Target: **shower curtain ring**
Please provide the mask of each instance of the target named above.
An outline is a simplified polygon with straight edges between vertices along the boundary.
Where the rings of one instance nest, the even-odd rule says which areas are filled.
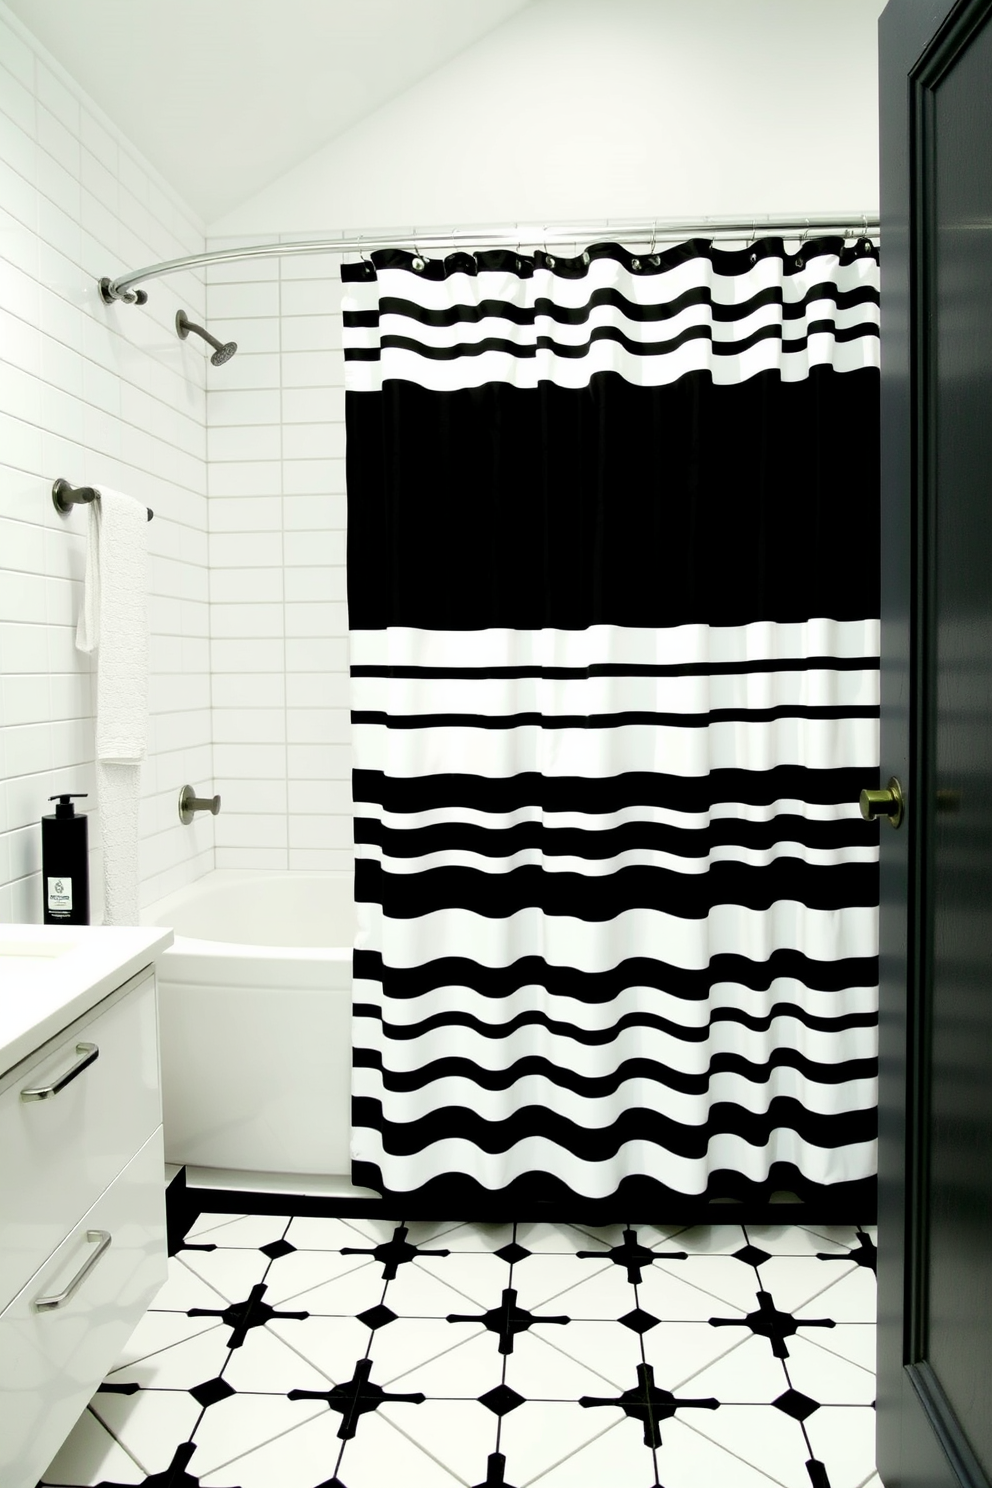
[[[554,269],[556,262],[555,258],[548,253],[546,238],[548,225],[544,223],[544,232],[545,236],[543,245],[546,265],[549,269]]]

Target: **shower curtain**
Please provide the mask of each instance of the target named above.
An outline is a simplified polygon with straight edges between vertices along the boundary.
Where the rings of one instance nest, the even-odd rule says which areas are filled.
[[[859,818],[858,792],[878,781],[878,262],[872,243],[828,237],[792,246],[770,237],[733,252],[697,239],[642,258],[606,242],[570,259],[496,251],[431,260],[391,249],[344,268],[349,597],[359,930],[354,954],[353,1181],[431,1202],[627,1201],[871,1194],[875,1164],[878,829]]]

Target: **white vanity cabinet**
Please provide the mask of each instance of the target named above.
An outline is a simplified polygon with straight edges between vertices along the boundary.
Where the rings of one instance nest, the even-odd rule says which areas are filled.
[[[34,1488],[164,1279],[166,1272],[164,1163],[155,981],[153,969],[145,967],[0,1077],[0,1483],[5,1488]]]

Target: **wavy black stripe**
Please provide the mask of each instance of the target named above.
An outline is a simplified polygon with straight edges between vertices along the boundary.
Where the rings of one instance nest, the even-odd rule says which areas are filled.
[[[590,1099],[609,1097],[627,1080],[647,1080],[681,1094],[707,1095],[711,1080],[721,1074],[735,1074],[755,1085],[766,1084],[776,1069],[794,1069],[813,1083],[830,1086],[877,1077],[877,1059],[834,1061],[821,1065],[798,1051],[785,1048],[771,1050],[768,1059],[758,1064],[730,1051],[713,1055],[705,1070],[692,1073],[643,1058],[628,1059],[609,1072],[599,1076],[582,1076],[569,1068],[537,1055],[523,1057],[504,1069],[490,1070],[463,1058],[445,1057],[432,1060],[428,1066],[412,1071],[398,1071],[383,1066],[380,1051],[358,1047],[354,1052],[354,1067],[377,1070],[381,1074],[383,1090],[406,1094],[443,1079],[463,1078],[488,1091],[511,1090],[518,1080],[539,1075],[561,1088]]]
[[[390,812],[408,813],[465,807],[498,815],[534,806],[548,812],[610,813],[630,808],[653,807],[691,813],[705,812],[725,802],[764,807],[780,800],[800,800],[816,806],[857,803],[862,788],[876,788],[880,780],[878,767],[813,769],[795,765],[779,765],[767,770],[715,769],[700,777],[631,771],[603,777],[547,776],[530,770],[501,778],[459,773],[395,778],[380,771],[355,769],[351,778],[355,803],[375,804]]]
[[[356,863],[355,900],[381,904],[386,915],[397,920],[415,918],[444,909],[458,908],[497,920],[533,906],[548,914],[598,922],[610,920],[632,908],[651,908],[681,919],[704,919],[715,905],[735,905],[761,911],[780,901],[797,902],[810,909],[833,910],[879,906],[879,876],[877,863],[813,866],[791,858],[756,868],[733,862],[713,863],[704,873],[688,874],[661,867],[623,867],[602,878],[566,872],[547,873],[542,867],[526,865],[498,874],[467,867],[439,867],[418,873],[390,874],[377,862],[361,859]]]
[[[416,714],[392,714],[376,710],[352,710],[351,720],[354,725],[379,725],[393,730],[444,727],[474,727],[488,729],[506,729],[535,726],[545,729],[581,728],[601,729],[636,726],[703,728],[723,722],[769,722],[785,718],[801,718],[824,721],[852,718],[878,719],[879,707],[874,705],[812,706],[789,703],[767,708],[722,708],[700,713],[633,711],[598,714],[559,715],[525,712],[509,715],[492,715],[476,713]]]
[[[749,1113],[734,1103],[716,1102],[709,1107],[707,1122],[690,1128],[657,1112],[634,1106],[605,1128],[578,1126],[546,1106],[532,1105],[519,1108],[508,1121],[494,1122],[466,1107],[446,1106],[406,1124],[385,1118],[380,1101],[370,1097],[354,1097],[352,1104],[352,1125],[380,1130],[385,1150],[396,1156],[411,1155],[454,1136],[490,1154],[505,1152],[523,1138],[544,1137],[589,1163],[612,1159],[626,1142],[650,1143],[681,1158],[704,1158],[711,1138],[724,1133],[734,1134],[755,1147],[765,1147],[773,1133],[781,1129],[793,1130],[807,1143],[830,1150],[875,1139],[877,1132],[876,1108],[825,1116],[809,1111],[790,1097],[774,1097],[766,1113]]]
[[[478,357],[493,352],[527,361],[545,352],[566,360],[580,360],[587,356],[592,346],[601,341],[614,342],[631,355],[649,358],[668,356],[694,340],[708,341],[713,355],[725,357],[738,356],[765,340],[780,341],[783,354],[801,353],[807,350],[810,336],[828,334],[839,344],[867,336],[880,337],[878,324],[864,322],[852,327],[838,327],[832,319],[810,322],[804,337],[785,338],[782,326],[775,324],[758,328],[747,336],[735,341],[716,341],[710,326],[691,326],[667,341],[646,342],[628,336],[616,326],[593,327],[586,342],[576,344],[555,342],[551,337],[541,335],[524,344],[498,337],[484,337],[475,342],[441,346],[429,345],[408,336],[384,333],[377,348],[345,348],[345,361],[378,361],[385,351],[407,351],[428,361],[449,362]]]
[[[350,674],[353,678],[380,678],[422,680],[513,680],[532,678],[547,680],[583,680],[599,677],[699,677],[731,675],[766,675],[824,670],[841,672],[880,670],[879,656],[833,657],[827,656],[719,662],[711,661],[653,664],[592,663],[584,667],[508,666],[447,667],[402,665],[351,665]]]
[[[841,993],[852,988],[875,988],[878,983],[878,957],[849,957],[826,961],[812,958],[796,949],[784,948],[773,951],[767,960],[756,961],[735,953],[714,954],[708,965],[698,969],[678,967],[658,958],[629,957],[608,970],[591,972],[572,967],[548,964],[540,955],[522,957],[505,966],[489,967],[464,957],[443,956],[413,967],[390,967],[378,950],[356,949],[353,954],[354,978],[382,984],[387,999],[409,1000],[451,985],[467,988],[492,1001],[508,997],[524,986],[539,986],[551,995],[573,998],[589,1004],[609,1003],[628,987],[650,987],[693,1003],[707,1000],[715,984],[738,986],[754,992],[768,992],[777,981],[790,980],[814,992]]]
[[[877,1013],[842,1013],[828,1019],[811,1013],[794,1002],[777,1002],[760,1017],[740,1008],[728,1007],[714,1009],[705,1024],[689,1026],[644,1010],[631,1011],[620,1016],[605,1030],[586,1029],[570,1021],[555,1019],[538,1010],[525,1010],[496,1024],[457,1010],[440,1012],[410,1024],[383,1023],[384,1038],[400,1042],[415,1040],[440,1029],[465,1028],[491,1040],[502,1040],[523,1027],[537,1026],[548,1033],[591,1047],[610,1045],[624,1030],[632,1028],[651,1029],[690,1044],[707,1042],[716,1024],[735,1024],[754,1032],[769,1032],[776,1018],[791,1017],[812,1031],[835,1034],[854,1028],[877,1027]],[[382,1020],[382,1011],[377,1005],[355,1003],[355,1015]]]
[[[401,297],[383,295],[379,301],[379,317],[394,316],[439,329],[497,319],[522,327],[534,326],[539,318],[564,325],[585,325],[596,310],[606,307],[617,310],[632,323],[645,324],[666,322],[697,306],[705,306],[713,322],[727,324],[743,320],[769,306],[781,307],[783,321],[804,320],[811,304],[832,301],[836,311],[847,311],[863,305],[879,306],[879,289],[863,283],[844,291],[835,283],[827,279],[809,287],[801,299],[787,300],[780,285],[759,289],[746,300],[727,304],[715,301],[709,286],[696,286],[666,301],[640,304],[612,286],[595,289],[581,306],[563,305],[541,295],[530,305],[518,305],[504,299],[491,299],[457,304],[438,309]],[[371,327],[379,322],[357,312],[345,312],[345,328]]]
[[[784,842],[823,851],[855,847],[872,847],[878,843],[878,828],[857,816],[826,822],[783,813],[766,822],[750,822],[735,818],[718,818],[704,827],[688,829],[665,824],[630,822],[606,828],[555,828],[536,822],[493,828],[457,823],[405,827],[385,826],[378,817],[357,815],[354,826],[356,843],[375,844],[391,859],[409,859],[445,851],[471,852],[498,859],[530,849],[549,857],[572,856],[592,861],[608,859],[627,851],[657,851],[688,858],[704,858],[716,847],[733,846],[764,852]]]

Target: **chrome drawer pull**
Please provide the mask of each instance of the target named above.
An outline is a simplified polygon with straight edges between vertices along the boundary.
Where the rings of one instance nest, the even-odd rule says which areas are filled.
[[[96,1249],[87,1259],[63,1291],[52,1296],[36,1298],[32,1304],[34,1311],[39,1312],[57,1309],[66,1304],[92,1270],[111,1244],[112,1237],[111,1232],[95,1229],[86,1230],[86,1242],[91,1243],[98,1243]]]
[[[81,1056],[54,1082],[49,1085],[21,1090],[21,1101],[37,1101],[50,1099],[57,1095],[99,1057],[99,1047],[93,1043],[81,1042],[76,1044],[76,1053]]]

